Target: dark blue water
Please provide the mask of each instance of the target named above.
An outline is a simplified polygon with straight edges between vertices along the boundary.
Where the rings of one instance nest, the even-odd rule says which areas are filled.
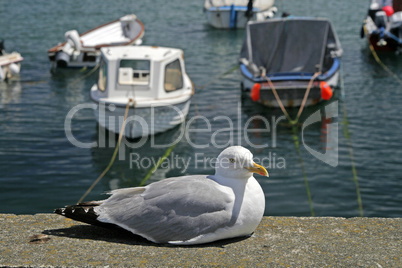
[[[104,198],[103,193],[114,188],[136,186],[141,182],[152,167],[151,160],[158,160],[168,148],[155,148],[155,144],[166,144],[181,137],[166,161],[150,178],[147,183],[168,177],[189,174],[212,174],[213,168],[210,159],[215,158],[226,144],[241,144],[249,148],[257,158],[269,169],[270,179],[257,177],[267,195],[266,215],[310,216],[312,204],[316,216],[340,216],[351,217],[360,215],[352,166],[355,166],[365,216],[400,217],[402,213],[402,148],[401,143],[402,131],[401,120],[402,86],[376,63],[365,43],[359,36],[361,24],[366,14],[367,1],[334,1],[330,2],[286,0],[277,2],[278,9],[300,16],[327,17],[332,21],[344,49],[343,64],[344,98],[336,99],[333,105],[338,108],[331,121],[320,121],[296,132],[284,125],[279,110],[266,109],[251,102],[240,93],[240,74],[236,71],[216,80],[207,88],[196,91],[187,120],[183,126],[149,139],[141,148],[131,149],[132,141],[123,147],[118,159],[107,174],[88,196],[87,200]],[[27,213],[50,212],[55,208],[76,202],[106,167],[114,151],[113,147],[77,148],[67,139],[64,127],[65,116],[73,107],[90,102],[89,91],[96,78],[96,74],[88,74],[88,70],[80,70],[51,73],[46,51],[62,40],[66,30],[75,29],[82,32],[128,13],[134,13],[143,21],[146,30],[144,44],[177,47],[184,50],[187,72],[198,88],[224,73],[236,64],[245,31],[225,31],[209,28],[202,10],[203,1],[85,1],[21,1],[17,4],[13,1],[0,1],[0,38],[5,39],[8,51],[17,50],[24,56],[20,81],[0,85],[0,213]],[[75,114],[72,123],[72,133],[79,142],[90,143],[105,138],[97,125],[92,109],[84,109]],[[328,125],[339,127],[337,131],[330,131],[331,142],[337,141],[338,164],[334,167],[326,164],[309,153],[304,145],[322,153],[335,144],[325,144]],[[394,55],[379,55],[385,64],[401,78],[402,57]],[[317,110],[323,113],[329,102],[304,110],[301,123]],[[247,123],[250,130],[270,127],[269,132],[243,132]],[[300,142],[300,157],[297,152],[294,141],[296,135]],[[311,195],[311,205],[307,196],[306,181]],[[249,143],[256,145],[270,145],[260,150]],[[187,169],[181,162],[189,159]],[[196,133],[190,129],[207,130]],[[138,166],[139,159],[146,159]],[[351,148],[355,158],[350,157]],[[348,129],[350,136],[343,134]]]

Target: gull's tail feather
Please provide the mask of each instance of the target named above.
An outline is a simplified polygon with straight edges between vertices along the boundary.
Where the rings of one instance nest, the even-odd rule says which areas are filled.
[[[75,205],[70,205],[63,208],[54,209],[54,213],[61,215],[74,220],[98,226],[110,228],[115,228],[119,227],[113,224],[98,221],[98,215],[95,213],[94,208],[102,203],[102,201],[92,201],[90,202],[86,202]]]

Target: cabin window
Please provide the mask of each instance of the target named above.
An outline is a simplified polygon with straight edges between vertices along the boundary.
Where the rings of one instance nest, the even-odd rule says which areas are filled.
[[[124,85],[148,85],[150,80],[150,60],[121,60],[119,70],[118,76],[118,80],[119,84]]]
[[[101,91],[105,91],[107,82],[107,64],[102,60],[100,64],[99,76],[98,81],[98,89]]]
[[[176,59],[176,60],[166,65],[165,70],[164,87],[167,92],[175,91],[175,90],[183,88],[183,78],[181,66],[179,59]]]

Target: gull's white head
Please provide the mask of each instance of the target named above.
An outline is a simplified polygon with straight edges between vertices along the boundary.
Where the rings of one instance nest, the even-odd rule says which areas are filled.
[[[252,176],[252,173],[256,173],[268,177],[268,173],[265,168],[257,164],[253,160],[253,154],[247,149],[241,146],[231,146],[222,151],[219,155],[217,159],[215,170],[216,170],[216,175],[230,178],[247,179]]]

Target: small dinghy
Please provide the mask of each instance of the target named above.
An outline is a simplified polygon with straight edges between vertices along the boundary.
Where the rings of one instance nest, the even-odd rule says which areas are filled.
[[[98,109],[95,113],[97,120],[101,126],[115,133],[119,133],[124,120],[124,115],[128,108],[128,114],[124,134],[127,138],[138,138],[166,131],[182,123],[188,114],[193,88],[191,81],[185,71],[183,51],[179,49],[150,46],[124,46],[118,47],[102,48],[98,83],[93,86],[90,93],[91,99],[98,105]]]
[[[3,40],[1,41],[0,42],[0,82],[6,80],[8,80],[17,75],[20,73],[20,64],[23,60],[23,57],[18,52],[6,53],[5,51],[4,44],[4,40]]]
[[[216,28],[225,29],[245,28],[248,21],[262,21],[268,18],[272,18],[277,11],[277,9],[274,5],[275,0],[205,0],[204,7],[208,22],[212,26]]]
[[[255,101],[270,107],[280,107],[281,103],[286,107],[294,107],[301,106],[305,97],[304,106],[313,105],[324,99],[332,98],[332,87],[337,87],[339,82],[340,60],[342,49],[331,23],[325,19],[306,18],[286,17],[288,18],[272,19],[261,22],[248,22],[245,39],[240,54],[240,70],[244,79],[241,85],[242,89],[250,92],[249,96]]]
[[[99,62],[100,51],[101,47],[119,46],[138,45],[142,43],[142,38],[144,34],[144,24],[133,14],[126,15],[117,20],[105,24],[79,35],[76,30],[70,30],[65,33],[65,42],[49,49],[48,54],[49,60],[58,67],[64,68],[71,67],[69,68],[95,67]]]
[[[365,19],[361,33],[361,38],[367,37],[368,41],[376,51],[391,51],[402,52],[402,0],[372,0],[368,12],[367,18]]]

